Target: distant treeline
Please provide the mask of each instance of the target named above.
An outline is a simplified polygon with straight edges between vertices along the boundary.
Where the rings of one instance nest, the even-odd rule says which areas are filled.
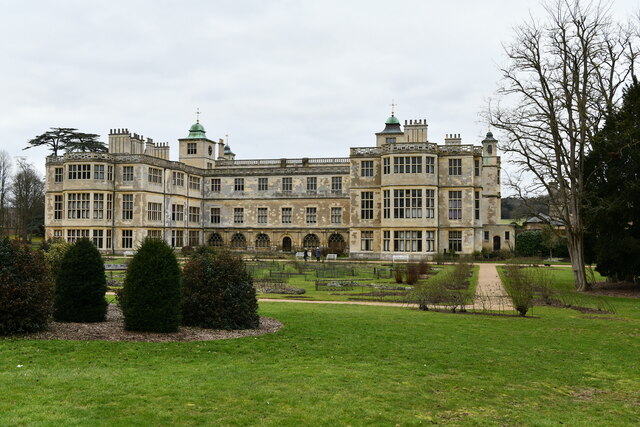
[[[545,214],[549,214],[548,201],[548,196],[542,196],[538,197],[535,197],[524,199],[513,197],[506,197],[501,199],[502,219],[520,219],[530,217],[535,214],[541,213]]]

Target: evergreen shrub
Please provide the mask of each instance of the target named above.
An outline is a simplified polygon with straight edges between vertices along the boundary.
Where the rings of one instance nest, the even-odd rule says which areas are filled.
[[[49,269],[50,267],[52,277],[55,279],[60,271],[60,266],[64,257],[67,252],[73,245],[64,241],[53,241],[48,244],[46,249],[44,253],[45,258],[49,264]]]
[[[100,322],[105,320],[108,304],[105,298],[107,287],[103,260],[98,250],[90,240],[85,238],[79,240],[67,250],[59,265],[56,281],[54,303],[54,319],[63,322]]]
[[[259,327],[258,305],[255,290],[252,283],[252,278],[241,258],[227,251],[219,252],[214,252],[204,247],[197,249],[185,265],[182,286],[183,294],[182,307],[183,325],[194,326],[213,329],[250,329]]]
[[[181,291],[180,286],[180,269],[174,252],[163,240],[147,238],[142,244],[128,265],[128,268],[123,287],[117,294],[124,316],[125,329],[146,332],[176,332],[179,326],[181,317],[180,312]]]
[[[33,251],[26,245],[5,239],[0,241],[0,335],[7,335],[34,332],[46,329],[52,310],[53,287],[49,270],[41,251]]]
[[[541,256],[545,254],[545,248],[543,244],[543,236],[541,232],[537,230],[532,230],[528,231],[524,231],[518,234],[516,240],[516,252],[519,256],[526,257]]]

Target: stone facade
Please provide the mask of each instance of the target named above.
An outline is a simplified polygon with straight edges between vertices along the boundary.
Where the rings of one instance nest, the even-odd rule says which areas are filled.
[[[382,132],[376,133],[376,147],[351,148],[349,158],[322,158],[237,160],[227,143],[208,139],[202,124],[193,124],[187,137],[179,140],[179,161],[170,161],[168,143],[157,143],[124,129],[114,129],[109,132],[109,153],[73,153],[47,157],[45,236],[73,241],[81,237],[91,238],[100,250],[110,253],[124,253],[135,250],[145,237],[163,238],[174,247],[203,245],[224,246],[235,249],[293,251],[322,246],[334,251],[348,251],[353,258],[390,258],[399,254],[418,258],[445,251],[469,253],[483,249],[508,248],[504,243],[513,233],[511,226],[500,225],[500,159],[497,155],[496,142],[490,133],[480,146],[462,145],[459,135],[447,135],[444,145],[428,142],[426,120],[405,121],[404,130],[392,114]]]

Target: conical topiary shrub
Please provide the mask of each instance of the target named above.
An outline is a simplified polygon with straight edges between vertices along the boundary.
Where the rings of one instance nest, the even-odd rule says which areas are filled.
[[[177,330],[180,324],[181,317],[180,308],[181,295],[180,284],[180,269],[173,250],[162,240],[156,239],[146,239],[141,246],[129,264],[123,288],[118,294],[118,299],[124,315],[125,329],[129,330],[153,332],[173,332]]]
[[[63,322],[99,322],[105,320],[108,304],[105,298],[107,287],[103,260],[99,252],[89,239],[81,239],[68,249],[60,263],[56,281],[54,304],[54,319]]]
[[[228,252],[212,253],[205,248],[199,248],[184,266],[182,311],[184,325],[215,329],[247,329],[259,327],[258,305],[255,290],[252,284],[251,276],[247,271],[241,258],[233,255]]]

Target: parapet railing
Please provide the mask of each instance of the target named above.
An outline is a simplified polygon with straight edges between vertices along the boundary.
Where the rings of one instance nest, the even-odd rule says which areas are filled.
[[[322,165],[329,165],[338,164],[342,165],[347,164],[351,161],[347,157],[341,158],[301,158],[293,159],[289,158],[275,159],[257,159],[235,160],[216,160],[215,165],[217,167],[227,167],[250,166],[284,167],[291,166]]]
[[[386,144],[381,147],[354,147],[349,150],[352,157],[372,156],[387,155],[385,154],[408,152],[426,152],[436,154],[467,154],[482,155],[482,147],[471,145],[439,145],[436,143],[394,143]]]

